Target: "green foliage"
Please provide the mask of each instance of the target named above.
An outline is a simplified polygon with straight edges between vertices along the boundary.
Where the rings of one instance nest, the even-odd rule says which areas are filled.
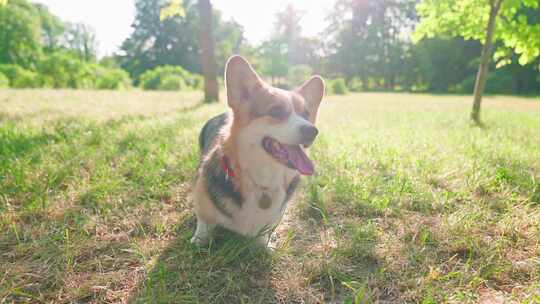
[[[131,87],[131,80],[126,72],[117,68],[110,68],[87,62],[77,52],[71,51],[57,51],[44,58],[38,65],[38,70],[42,85],[46,87],[57,88],[92,89],[125,89]]]
[[[503,72],[497,70],[488,75],[487,81],[485,89],[485,93],[492,94],[502,94],[511,95],[515,90],[515,83],[513,78],[511,74]],[[464,80],[458,87],[458,92],[469,94],[473,92],[475,83],[476,81],[476,77],[471,75]]]
[[[59,51],[48,55],[38,64],[38,70],[44,86],[54,88],[73,88],[78,89],[93,88],[94,80],[94,71],[95,67],[85,62],[76,54],[72,52],[63,51]]]
[[[313,69],[310,66],[306,65],[298,65],[291,67],[289,70],[288,76],[288,80],[289,84],[293,87],[299,86],[311,77],[313,73]]]
[[[186,84],[184,80],[181,76],[177,75],[174,75],[170,74],[172,75],[167,75],[162,78],[160,83],[158,87],[159,90],[170,91],[178,91],[185,90],[186,86]]]
[[[4,74],[0,73],[0,88],[8,88],[9,86],[9,80]]]
[[[132,84],[132,81],[127,72],[121,69],[117,68],[109,68],[101,66],[97,69],[97,73],[95,83],[95,88],[102,90],[121,90],[130,88]]]
[[[41,55],[41,23],[40,14],[33,5],[24,0],[14,0],[9,2],[4,6],[0,6],[0,63],[9,64],[18,64],[26,68],[31,68]]]
[[[217,22],[219,26],[213,28],[213,34],[215,38],[215,51],[216,61],[218,68],[218,75],[223,75],[226,62],[229,57],[233,54],[239,54],[246,55],[246,50],[249,51],[253,48],[249,44],[245,43],[239,44],[243,39],[243,30],[242,26],[233,20],[227,21],[222,21],[220,13],[215,11],[213,18],[214,18],[213,23]],[[251,64],[255,64],[258,62],[256,61],[250,61]],[[251,59],[255,58],[252,56],[247,56]]]
[[[137,81],[144,72],[159,66],[169,65],[180,66],[193,73],[201,73],[199,30],[200,19],[196,0],[181,0],[181,5],[186,15],[182,17],[176,14],[164,20],[160,19],[161,12],[172,4],[170,0],[135,0],[136,12],[133,34],[123,42],[121,48],[126,54],[120,57],[121,67],[127,71]],[[213,10],[213,32],[215,37],[216,55],[219,67],[222,71],[226,59],[231,55],[238,52],[236,48],[242,38],[242,27],[234,21],[223,21],[218,10]]]
[[[348,87],[347,87],[345,79],[341,78],[335,78],[337,79],[332,79],[328,81],[327,88],[327,94],[345,95],[349,93]]]
[[[45,5],[37,3],[32,4],[38,12],[41,20],[42,42],[43,49],[47,52],[52,51],[58,48],[62,47],[63,38],[66,26],[57,16],[53,15]]]
[[[161,66],[154,69],[146,71],[140,78],[140,85],[145,90],[173,90],[196,89],[200,88],[202,81],[200,75],[194,75],[179,66]]]
[[[9,64],[0,65],[0,73],[4,74],[9,80],[10,86],[14,88],[36,88],[41,86],[41,83],[39,79],[38,74],[29,70],[23,68],[17,65]]]
[[[263,42],[259,50],[261,58],[260,69],[262,73],[269,76],[273,78],[280,77],[286,77],[288,73],[289,65],[287,54],[287,50],[285,42],[279,39],[274,38],[267,41]]]
[[[359,1],[338,0],[334,9],[330,16],[331,24],[328,28],[333,38],[332,44],[333,50],[329,57],[329,70],[343,75],[348,79],[359,77],[364,84],[363,88],[393,90],[398,80],[399,74],[403,74],[404,62],[407,55],[407,51],[410,47],[407,39],[401,39],[398,34],[412,30],[414,23],[414,13],[416,1],[408,0],[397,0],[379,1],[375,0]]]
[[[160,16],[160,20],[163,21],[166,19],[177,16],[184,17],[185,17],[185,11],[182,5],[182,1],[180,0],[170,0],[170,1],[169,5],[161,9]]]
[[[365,89],[364,88],[362,81],[358,77],[354,77],[348,82],[347,86],[350,91],[355,92],[361,92]]]
[[[191,76],[184,80],[187,86],[195,90],[203,90],[204,86],[204,78],[202,75],[198,74],[191,74],[189,75]],[[224,84],[221,84],[221,86],[222,88]]]
[[[413,36],[416,41],[437,36],[460,36],[467,40],[473,39],[483,43],[486,36],[485,32],[490,9],[489,0],[423,0],[417,7],[418,14],[421,18]],[[519,62],[523,65],[531,62],[540,55],[540,23],[530,24],[524,12],[528,9],[538,10],[539,4],[538,0],[508,0],[502,2],[494,33],[493,43],[500,42],[503,48],[512,49],[519,57]]]
[[[66,23],[65,28],[64,39],[68,49],[71,51],[76,53],[80,56],[86,61],[95,61],[97,55],[97,51],[98,47],[97,42],[96,35],[93,29],[89,26],[85,24],[79,23]]]
[[[276,15],[275,28],[269,39],[257,47],[245,42],[242,26],[233,21],[224,21],[218,9],[213,12],[213,25],[218,73],[222,74],[226,59],[232,54],[239,53],[247,57],[257,71],[275,86],[287,89],[294,88],[310,76],[312,69],[324,75],[343,75],[350,91],[404,90],[442,92],[469,92],[470,80],[475,78],[481,46],[477,41],[468,41],[460,38],[446,39],[454,35],[482,41],[487,13],[487,0],[423,0],[418,10],[422,20],[415,35],[416,39],[439,36],[444,38],[424,39],[413,45],[403,33],[410,33],[418,21],[415,8],[416,0],[360,1],[337,0],[330,17],[328,41],[303,37],[299,21],[303,13],[290,4]],[[183,89],[202,89],[203,78],[195,73],[200,73],[199,16],[196,0],[136,0],[136,19],[133,33],[122,45],[122,55],[113,55],[95,64],[97,49],[95,32],[87,25],[64,23],[49,11],[45,5],[31,3],[27,0],[13,0],[0,7],[0,64],[14,64],[24,69],[5,73],[12,86],[22,87],[83,88],[113,89],[130,87],[130,79],[122,71],[109,69],[123,67],[139,86],[143,72],[165,65],[182,66],[191,75],[179,74],[183,82],[176,77],[168,77],[165,85],[158,75],[145,86],[155,89],[178,88]],[[539,60],[537,56],[540,14],[537,1],[504,0],[496,30],[497,49],[493,66],[509,68],[488,81],[495,81],[495,85],[487,84],[489,92],[500,92],[516,94],[534,94],[540,92]],[[185,14],[174,14],[162,21],[160,14],[172,7],[181,7]],[[532,63],[518,68],[517,61]],[[332,83],[328,81],[328,92],[333,93]]]
[[[40,87],[63,88],[93,88],[112,89],[129,87],[131,82],[128,75],[124,71],[107,69],[92,63],[95,59],[97,50],[95,35],[88,26],[81,24],[63,24],[59,18],[51,14],[45,5],[39,4],[32,4],[25,0],[14,0],[0,9],[0,62],[3,63],[0,69],[9,80],[11,87],[18,88],[33,88]]]
[[[95,89],[126,89],[131,87],[131,80],[126,72],[117,68],[109,68],[92,63],[85,62],[82,58],[73,52],[61,51],[56,51],[37,63],[37,72],[31,71],[14,64],[0,65],[0,72],[8,78],[11,87],[16,88],[30,88],[47,87],[54,88]]]
[[[113,68],[120,68],[120,64],[119,64],[117,56],[113,56],[106,56],[100,59],[98,63],[102,66],[104,67]]]
[[[410,59],[411,65],[415,67],[415,75],[417,82],[425,86],[428,91],[435,92],[446,92],[451,91],[466,78],[469,76],[475,76],[477,65],[476,60],[481,51],[481,47],[478,42],[472,41],[466,41],[460,38],[448,39],[441,39],[433,38],[431,39],[424,39],[416,44],[414,48]]]

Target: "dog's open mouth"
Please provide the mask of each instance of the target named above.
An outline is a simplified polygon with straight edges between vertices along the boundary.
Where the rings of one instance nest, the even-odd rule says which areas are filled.
[[[265,151],[271,155],[275,159],[284,165],[290,168],[295,169],[302,175],[312,175],[314,172],[314,164],[308,157],[300,145],[293,145],[283,144],[274,139],[270,137],[265,137],[262,142],[262,145]]]

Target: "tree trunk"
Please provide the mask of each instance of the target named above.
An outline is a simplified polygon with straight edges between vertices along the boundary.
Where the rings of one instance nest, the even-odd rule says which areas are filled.
[[[474,100],[471,114],[471,118],[477,125],[481,125],[480,118],[480,112],[482,97],[486,83],[489,65],[491,57],[491,52],[496,18],[503,0],[490,0],[490,13],[487,26],[486,37],[483,47],[480,66],[477,74],[474,92]]]
[[[212,30],[212,8],[210,0],[199,0],[198,3],[201,26],[200,32],[202,71],[204,78],[204,89],[205,93],[204,100],[206,102],[215,102],[219,101],[219,89],[217,79],[217,67],[214,49],[214,40]]]
[[[369,88],[369,81],[367,76],[365,72],[363,70],[361,74],[362,88],[363,92],[367,92]]]

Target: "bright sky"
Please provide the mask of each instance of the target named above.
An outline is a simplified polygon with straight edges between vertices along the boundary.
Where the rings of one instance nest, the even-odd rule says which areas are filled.
[[[335,0],[271,0],[267,1],[255,0],[211,0],[212,4],[223,13],[225,19],[234,19],[245,28],[245,36],[251,43],[258,43],[267,38],[274,25],[276,12],[283,9],[288,3],[292,3],[299,9],[305,12],[301,24],[305,35],[309,36],[318,35],[326,26],[325,17],[331,9]],[[99,42],[100,55],[106,55],[117,51],[125,38],[129,36],[135,12],[134,0],[34,0],[34,2],[46,4],[53,13],[65,21],[86,23],[95,29]]]

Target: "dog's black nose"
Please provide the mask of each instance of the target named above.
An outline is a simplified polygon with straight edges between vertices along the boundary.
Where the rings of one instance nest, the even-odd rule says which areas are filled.
[[[313,142],[315,138],[318,134],[318,130],[315,126],[311,125],[305,125],[300,128],[301,134],[303,138],[305,145],[308,146]]]

